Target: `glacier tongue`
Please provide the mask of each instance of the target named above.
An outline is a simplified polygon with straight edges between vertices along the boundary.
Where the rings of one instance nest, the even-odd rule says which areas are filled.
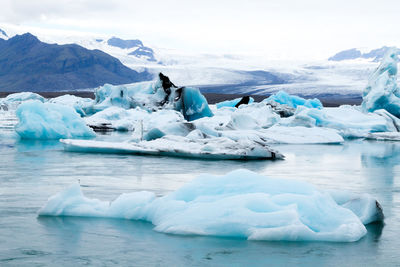
[[[355,195],[349,193],[335,194],[333,199],[329,193],[317,190],[314,186],[304,182],[289,180],[268,178],[246,170],[236,170],[223,176],[203,175],[195,179],[174,192],[162,197],[156,197],[154,193],[148,192],[138,192],[120,195],[116,200],[109,202],[86,198],[82,193],[78,184],[73,185],[61,192],[49,198],[48,202],[39,210],[39,216],[70,216],[107,217],[138,220],[146,220],[153,223],[156,231],[175,234],[187,234],[237,237],[255,240],[319,241],[346,242],[356,241],[363,237],[367,232],[361,220],[365,223],[384,219],[371,207],[370,202],[375,205],[376,201],[367,195],[360,197],[358,201],[349,202]]]

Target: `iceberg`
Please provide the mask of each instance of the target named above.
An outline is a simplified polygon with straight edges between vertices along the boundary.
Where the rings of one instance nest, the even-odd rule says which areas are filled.
[[[282,119],[279,123],[280,126],[291,126],[322,127],[336,129],[343,137],[350,138],[356,138],[365,137],[372,132],[396,132],[398,125],[396,120],[379,111],[372,113],[365,113],[358,107],[344,105],[337,108],[325,108],[321,109],[297,108],[295,115],[291,117]]]
[[[19,121],[15,128],[20,137],[26,139],[52,139],[86,137],[94,137],[95,133],[88,127],[78,113],[72,108],[67,106],[51,103],[43,103],[36,100],[23,102],[18,108],[16,112]]]
[[[222,137],[201,139],[193,138],[194,134],[188,137],[177,136],[173,135],[166,135],[159,130],[149,131],[148,137],[144,136],[143,141],[135,142],[112,142],[89,140],[79,140],[63,139],[59,140],[64,144],[64,150],[72,152],[99,153],[128,154],[150,155],[159,156],[167,156],[206,159],[249,160],[272,159],[282,159],[283,155],[262,143],[249,140],[245,140],[235,141],[231,139]]]
[[[206,98],[200,93],[199,89],[191,87],[182,87],[182,93],[181,100],[177,104],[175,108],[176,110],[180,110],[184,116],[188,121],[192,121],[204,117],[212,117],[213,114],[208,105]]]
[[[165,76],[160,73],[159,76],[160,78],[155,81],[149,82],[145,82],[116,86],[108,84],[95,89],[95,100],[93,104],[84,108],[85,114],[93,114],[111,107],[118,107],[126,109],[130,109],[139,107],[150,112],[162,109],[167,109],[179,111],[189,121],[204,117],[209,117],[213,116],[206,99],[197,88],[187,87],[177,87]]]
[[[341,207],[328,192],[318,190],[310,184],[300,181],[269,178],[247,170],[237,170],[222,176],[204,175],[196,178],[176,191],[161,197],[156,197],[155,193],[146,191],[122,194],[118,198],[111,202],[88,198],[84,196],[78,184],[73,185],[61,192],[49,198],[47,202],[38,212],[38,216],[64,216],[105,217],[148,221],[155,225],[154,230],[166,233],[184,235],[204,235],[242,238],[251,240],[290,241],[314,241],[353,242],[362,238],[368,232],[362,222],[370,222],[383,219],[374,213],[365,197],[361,197],[359,202],[348,205],[348,195],[335,196],[344,203]],[[367,210],[372,212],[362,212]]]
[[[268,101],[267,104],[273,111],[281,117],[286,118],[294,115],[296,110],[296,109],[286,104],[281,104],[275,101]]]
[[[372,112],[379,109],[384,109],[397,117],[400,117],[400,90],[397,84],[397,69],[398,57],[400,53],[400,50],[396,48],[390,48],[377,68],[370,77],[368,84],[363,93],[363,98],[362,107],[365,112]]]
[[[22,103],[26,101],[32,100],[36,100],[41,102],[45,102],[45,98],[38,94],[30,92],[23,92],[19,93],[10,94],[6,97],[0,100],[0,110],[6,110],[4,111],[11,110],[15,110]]]
[[[280,119],[279,115],[274,112],[271,108],[263,103],[254,103],[249,105],[244,106],[237,109],[235,108],[230,115],[230,121],[226,124],[226,128],[239,130],[242,129],[257,129],[266,128],[270,127],[279,121]]]
[[[299,106],[304,106],[310,108],[314,108],[321,109],[324,107],[323,106],[319,99],[313,98],[315,99],[305,99],[298,96],[292,95],[290,95],[283,91],[276,92],[278,93],[272,95],[263,101],[268,103],[269,102],[274,101],[280,104],[285,104],[293,108],[297,108]]]
[[[400,132],[380,132],[376,133],[371,133],[367,135],[366,139],[370,140],[385,141],[400,141]]]
[[[223,101],[215,104],[217,109],[219,109],[225,107],[232,107],[232,108],[236,106],[243,98],[235,98],[237,99]],[[249,96],[249,100],[248,104],[254,103],[254,98],[250,97]]]
[[[300,126],[290,127],[284,127],[275,125],[261,132],[264,138],[268,138],[270,143],[296,144],[339,144],[344,142],[343,137],[339,134],[337,130],[321,127],[304,127]]]
[[[157,101],[161,101],[164,95],[159,95],[155,94],[159,86],[157,82],[142,82],[133,84],[121,85],[115,86],[110,84],[106,84],[103,86],[94,89],[95,99],[94,104],[86,109],[86,114],[93,114],[97,112],[101,111],[109,107],[115,106],[126,109],[141,107],[145,109],[151,109],[157,106]]]
[[[75,111],[81,115],[82,117],[86,116],[85,110],[86,110],[91,106],[92,106],[94,101],[92,99],[88,98],[77,97],[77,96],[67,94],[61,96],[49,99],[48,102],[51,103],[59,104],[69,106],[75,109]]]
[[[384,221],[384,216],[383,209],[378,201],[368,194],[362,194],[360,195],[348,192],[336,190],[330,190],[329,193],[338,204],[352,211],[359,217],[363,224],[367,224],[375,222]]]
[[[172,110],[163,109],[152,112],[147,111],[138,107],[131,109],[126,109],[113,106],[114,107],[109,107],[89,117],[84,118],[85,122],[91,127],[95,129],[101,129],[105,124],[110,129],[122,131],[133,131],[139,122],[143,123],[143,128],[145,132],[157,127],[165,129],[171,126],[171,124],[184,121],[183,115],[179,112]]]
[[[258,130],[222,131],[220,136],[226,137],[239,142],[244,140],[248,140],[259,143],[270,144],[340,144],[344,142],[343,137],[339,134],[337,130],[320,127],[313,127],[311,128],[299,126],[291,127],[285,127],[275,125],[267,129]]]

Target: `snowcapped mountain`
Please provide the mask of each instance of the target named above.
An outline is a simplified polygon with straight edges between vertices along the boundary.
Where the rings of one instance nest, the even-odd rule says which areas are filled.
[[[371,50],[367,52],[362,53],[360,49],[354,48],[338,52],[338,53],[328,59],[328,60],[333,61],[353,60],[356,59],[366,59],[374,61],[380,61],[383,57],[385,54],[391,47],[383,46],[383,47],[376,49]]]
[[[139,39],[131,40],[125,40],[115,37],[110,38],[106,41],[108,45],[116,47],[123,49],[128,49],[128,55],[130,55],[134,56],[138,58],[142,58],[149,61],[154,62],[156,61],[154,53],[154,51],[150,48],[143,45],[142,41],[138,40]]]
[[[45,32],[29,28],[41,41],[60,45],[69,44],[77,44],[90,50],[100,50],[118,59],[126,66],[136,71],[141,72],[145,70],[154,75],[161,71],[179,86],[186,86],[190,85],[200,87],[203,92],[234,94],[252,94],[267,95],[282,90],[295,94],[307,97],[361,97],[362,91],[366,85],[370,74],[377,66],[377,61],[384,52],[385,48],[369,51],[364,53],[357,48],[339,53],[328,60],[314,61],[296,61],[292,60],[282,61],[272,61],[259,55],[255,56],[232,54],[208,54],[196,52],[185,52],[174,49],[157,46],[145,46],[143,41],[133,38],[123,39],[113,36],[94,34],[78,34],[74,32]],[[26,32],[25,28],[16,26],[12,27],[0,25],[7,33],[9,37]]]

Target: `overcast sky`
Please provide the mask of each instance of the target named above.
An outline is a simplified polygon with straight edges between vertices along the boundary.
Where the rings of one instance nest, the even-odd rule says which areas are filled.
[[[216,53],[250,53],[263,55],[277,59],[303,58],[319,59],[328,57],[340,50],[355,47],[375,48],[385,45],[400,45],[400,1],[390,0],[373,1],[369,0],[360,1],[342,0],[329,1],[319,0],[305,0],[301,1],[289,0],[248,0],[244,1],[230,0],[200,0],[196,1],[186,0],[125,0],[74,0],[38,0],[34,1],[20,0],[1,0],[0,27],[2,22],[56,30],[69,30],[119,36],[123,38],[140,38],[146,45],[170,48],[191,52]]]

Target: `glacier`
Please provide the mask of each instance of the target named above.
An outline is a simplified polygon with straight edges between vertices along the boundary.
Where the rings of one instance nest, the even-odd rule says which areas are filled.
[[[346,192],[330,193],[319,190],[309,183],[293,180],[277,179],[266,177],[244,169],[239,169],[222,176],[217,176],[205,174],[196,178],[176,191],[158,198],[153,192],[143,191],[123,194],[111,202],[88,198],[83,195],[79,184],[75,184],[48,199],[47,203],[38,211],[38,216],[64,216],[105,217],[149,221],[155,226],[154,230],[165,233],[184,235],[204,235],[242,238],[252,240],[287,241],[312,241],[353,242],[362,238],[367,231],[364,225],[371,222],[383,220],[383,211],[378,208],[377,201],[368,195],[361,196]]]
[[[66,138],[89,137],[94,137],[95,133],[88,127],[76,111],[70,107],[52,103],[43,103],[37,100],[32,100],[20,104],[16,112],[19,121],[15,127],[15,130],[22,139],[55,139]]]

